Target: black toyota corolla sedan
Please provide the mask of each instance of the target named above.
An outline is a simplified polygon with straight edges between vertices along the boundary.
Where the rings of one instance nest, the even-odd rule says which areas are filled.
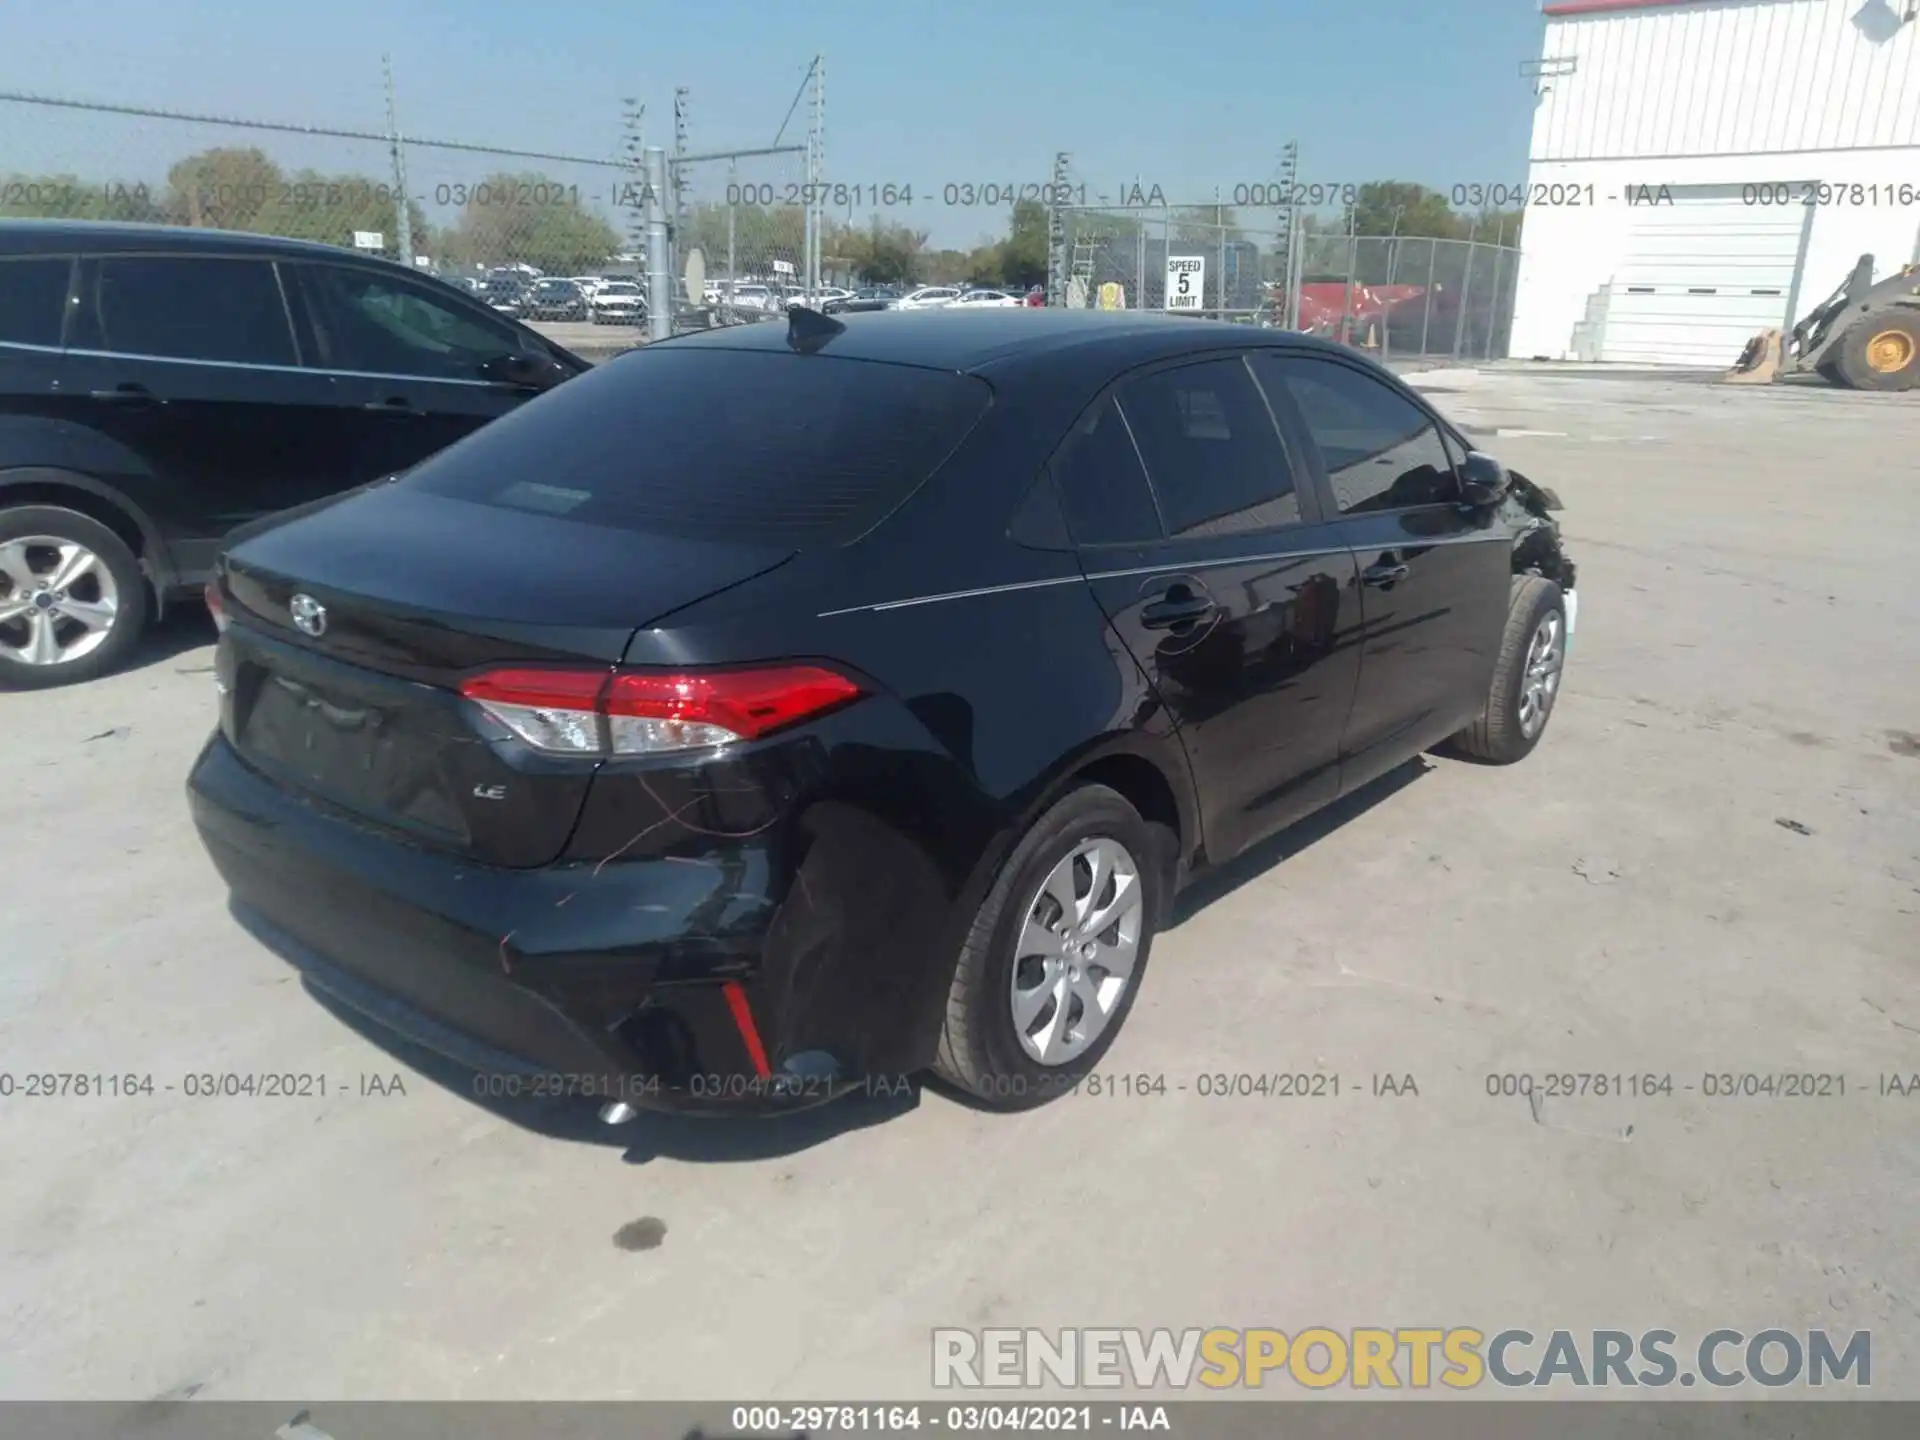
[[[193,814],[243,924],[333,996],[503,1084],[600,1095],[610,1119],[643,1107],[782,1109],[931,1068],[991,1106],[1022,1108],[1064,1091],[1101,1061],[1144,981],[1153,935],[1188,880],[1433,745],[1510,763],[1537,744],[1552,712],[1575,619],[1574,578],[1546,492],[1479,453],[1392,374],[1352,353],[1302,337],[1188,318],[1055,311],[827,317],[799,310],[783,325],[719,329],[646,347],[569,382],[410,471],[268,526],[229,551],[214,582],[220,719],[189,780]]]

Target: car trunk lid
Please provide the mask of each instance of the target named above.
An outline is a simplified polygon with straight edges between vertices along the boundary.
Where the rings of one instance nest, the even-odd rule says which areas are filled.
[[[636,631],[650,620],[779,566],[794,552],[781,547],[667,539],[384,486],[249,538],[224,559],[222,583],[230,623],[222,646],[223,730],[242,756],[276,781],[356,819],[486,863],[537,867],[563,851],[599,760],[539,753],[503,734],[458,693],[460,679],[484,668],[512,665],[612,669]]]

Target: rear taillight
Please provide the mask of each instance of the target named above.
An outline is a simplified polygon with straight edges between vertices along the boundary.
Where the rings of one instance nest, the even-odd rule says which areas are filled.
[[[710,748],[759,738],[857,698],[864,692],[848,678],[817,666],[795,665],[736,670],[671,674],[519,668],[489,671],[463,680],[459,692],[529,745],[546,753],[577,755],[647,755]]]
[[[219,632],[224,633],[228,625],[228,619],[217,581],[210,581],[205,585],[204,592],[205,602]]]

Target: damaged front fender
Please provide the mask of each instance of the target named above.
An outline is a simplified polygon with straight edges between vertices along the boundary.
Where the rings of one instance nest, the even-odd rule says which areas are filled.
[[[1515,529],[1511,572],[1516,575],[1537,574],[1554,581],[1564,592],[1576,590],[1577,568],[1564,550],[1559,523],[1552,517],[1565,506],[1553,490],[1539,485],[1517,472],[1510,472],[1509,513]]]

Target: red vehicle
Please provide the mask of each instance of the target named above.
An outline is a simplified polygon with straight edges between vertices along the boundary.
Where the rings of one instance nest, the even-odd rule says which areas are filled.
[[[1369,285],[1356,282],[1350,285],[1344,278],[1313,276],[1302,281],[1299,292],[1298,325],[1301,330],[1319,334],[1337,334],[1344,319],[1348,319],[1356,331],[1363,333],[1366,325],[1383,323],[1390,309],[1424,296],[1426,287],[1414,285]]]

